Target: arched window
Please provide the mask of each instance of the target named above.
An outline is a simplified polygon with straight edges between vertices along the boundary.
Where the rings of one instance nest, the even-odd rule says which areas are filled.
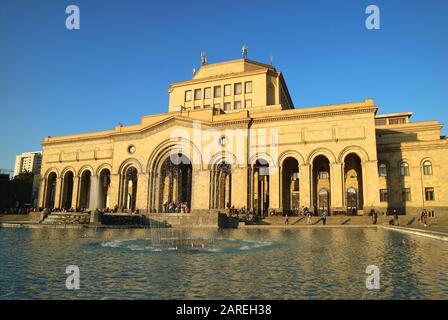
[[[400,166],[400,175],[403,176],[408,176],[410,175],[409,166],[406,162],[402,162]]]
[[[386,177],[387,175],[387,168],[386,164],[382,163],[378,165],[380,166],[378,168],[379,176],[381,177]]]
[[[423,171],[424,175],[432,175],[433,171],[432,173],[432,165],[430,161],[424,161],[423,166]]]

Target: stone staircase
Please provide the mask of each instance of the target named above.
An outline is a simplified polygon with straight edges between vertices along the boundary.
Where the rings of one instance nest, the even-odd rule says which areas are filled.
[[[336,216],[329,216],[326,221],[326,225],[372,225],[372,218],[369,216],[345,216],[340,215]],[[267,217],[259,224],[272,225],[285,225],[285,217],[281,216]],[[307,225],[308,217],[289,216],[289,225]],[[378,216],[377,224],[384,225],[388,225],[392,217],[390,216]],[[312,224],[318,224],[322,225],[322,221],[317,223],[321,216],[312,216]]]
[[[42,224],[56,225],[77,224],[89,224],[90,222],[90,214],[88,213],[70,213],[54,212],[50,214],[42,221]]]

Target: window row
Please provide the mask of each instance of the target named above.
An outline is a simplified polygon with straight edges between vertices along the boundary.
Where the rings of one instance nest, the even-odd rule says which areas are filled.
[[[244,105],[243,107],[242,101],[235,101],[233,104],[233,109],[232,107],[232,103],[230,102],[225,102],[223,105],[223,110],[227,111],[232,110],[238,110],[244,108],[251,108],[252,106],[252,100],[250,99],[244,101]],[[221,109],[221,103],[217,103],[213,104],[213,106],[214,109]],[[203,106],[205,107],[203,108],[209,108],[212,106],[208,104]],[[194,106],[194,109],[198,109],[201,107],[199,106]]]
[[[400,175],[403,176],[409,176],[410,174],[410,169],[408,163],[404,162],[403,161],[400,165]],[[423,166],[423,174],[426,175],[432,175],[433,173],[432,167],[432,163],[429,161],[424,161]],[[386,177],[388,174],[388,172],[386,164],[382,163],[378,165],[378,172],[380,177]]]
[[[426,187],[425,190],[425,200],[428,201],[434,201],[435,199],[434,192],[434,188],[432,187]],[[411,189],[409,188],[402,188],[402,198],[401,196],[402,201],[406,202],[407,201],[411,201]],[[380,189],[380,201],[383,202],[388,202],[389,200],[388,189]]]
[[[206,87],[208,88],[189,90],[185,91],[185,102],[191,101],[192,99],[197,100],[208,99],[212,98],[212,87]],[[242,81],[233,85],[233,89],[234,95],[238,95],[242,94],[243,85]],[[218,98],[222,96],[222,86],[213,86],[213,97]],[[244,91],[247,95],[247,93],[252,93],[252,81],[244,82]],[[228,84],[224,86],[224,96],[230,96],[232,91],[232,84]]]

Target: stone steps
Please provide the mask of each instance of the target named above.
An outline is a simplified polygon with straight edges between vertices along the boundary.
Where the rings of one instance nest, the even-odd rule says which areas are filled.
[[[42,223],[43,224],[86,224],[90,223],[90,214],[80,213],[52,213],[46,217]]]
[[[326,225],[372,225],[372,220],[370,216],[329,216],[326,220]],[[276,225],[285,225],[285,218],[281,216],[276,216],[274,217],[268,217],[263,220],[263,224]],[[289,219],[289,225],[306,225],[309,218],[305,217],[291,216]],[[378,219],[377,224],[388,224],[392,217],[388,216],[379,216]],[[312,224],[316,223],[320,218],[320,216],[312,216]],[[318,224],[322,224],[321,220]]]

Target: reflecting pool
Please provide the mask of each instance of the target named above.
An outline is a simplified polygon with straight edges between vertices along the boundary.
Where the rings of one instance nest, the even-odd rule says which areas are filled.
[[[410,235],[379,228],[246,228],[235,230],[220,230],[208,228],[178,229],[54,229],[50,228],[28,229],[16,229],[0,228],[0,299],[257,299],[448,299],[448,242]],[[80,290],[70,290],[66,289],[66,268],[71,264],[80,268]],[[376,265],[380,271],[380,290],[366,290],[366,268],[370,265]]]

